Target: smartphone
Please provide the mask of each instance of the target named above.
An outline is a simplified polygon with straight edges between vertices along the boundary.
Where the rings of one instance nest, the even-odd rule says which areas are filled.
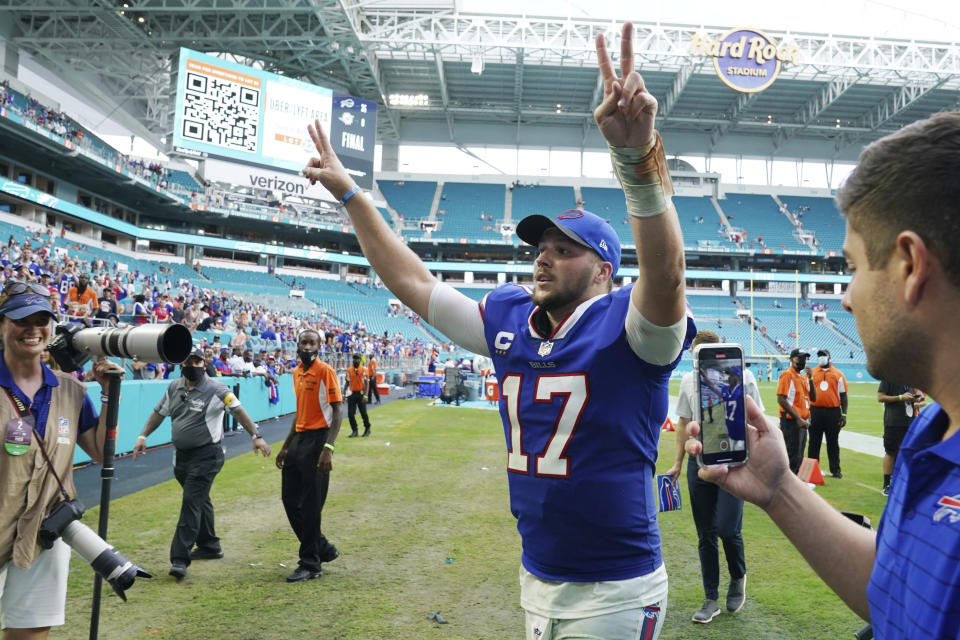
[[[745,463],[749,455],[746,433],[745,404],[743,381],[744,362],[743,349],[739,344],[730,343],[698,344],[693,353],[696,396],[699,400],[699,419],[702,450],[697,459],[701,466],[724,464],[734,466]]]

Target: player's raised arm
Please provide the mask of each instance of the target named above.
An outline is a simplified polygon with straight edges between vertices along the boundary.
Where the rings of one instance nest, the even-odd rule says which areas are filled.
[[[313,183],[319,182],[335,197],[342,201],[347,194],[351,194],[345,204],[363,253],[387,288],[415,312],[429,320],[428,309],[431,292],[438,282],[418,257],[392,231],[368,198],[354,195],[359,189],[334,152],[320,124],[317,120],[313,125],[308,125],[308,130],[320,157],[312,157],[302,173]]]
[[[671,198],[673,190],[661,139],[654,127],[658,101],[647,91],[641,76],[633,69],[632,24],[628,22],[623,25],[621,41],[621,76],[617,77],[602,34],[598,35],[596,42],[599,67],[604,86],[604,98],[594,113],[599,129],[608,143],[614,168],[623,187],[638,255],[640,275],[631,294],[632,303],[642,315],[653,324],[663,327],[678,323],[685,316],[684,275],[685,266],[681,229]]]

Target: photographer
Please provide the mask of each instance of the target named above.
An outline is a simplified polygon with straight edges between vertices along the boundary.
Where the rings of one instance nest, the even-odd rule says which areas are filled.
[[[182,377],[172,382],[158,405],[154,408],[137,440],[133,453],[134,459],[146,451],[146,439],[167,417],[171,418],[171,439],[176,450],[174,474],[184,491],[179,519],[170,549],[171,568],[169,574],[179,580],[185,578],[191,559],[220,559],[224,554],[215,532],[213,507],[209,495],[214,479],[224,465],[223,430],[223,411],[229,411],[253,438],[253,449],[268,457],[272,452],[257,427],[228,387],[206,376],[203,349],[196,346],[181,366]]]
[[[7,397],[0,402],[0,419],[4,432],[4,450],[0,455],[0,483],[4,488],[0,505],[0,622],[6,634],[21,638],[46,638],[51,626],[64,624],[66,585],[70,554],[68,545],[58,539],[50,550],[41,550],[36,539],[42,521],[60,500],[75,497],[71,471],[75,444],[79,445],[96,463],[101,461],[106,428],[103,414],[99,418],[83,384],[68,374],[53,372],[40,362],[51,335],[51,321],[56,318],[50,303],[49,292],[41,285],[9,280],[0,295],[0,333],[3,351],[0,360],[0,386]],[[102,359],[94,365],[93,376],[105,389],[109,371],[121,371],[119,366]]]

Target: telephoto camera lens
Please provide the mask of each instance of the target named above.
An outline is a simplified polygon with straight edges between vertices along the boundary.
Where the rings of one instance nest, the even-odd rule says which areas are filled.
[[[126,601],[125,591],[131,587],[137,577],[153,578],[150,574],[140,567],[132,563],[113,547],[101,538],[91,529],[77,520],[73,520],[65,529],[62,534],[62,538],[75,551],[88,562],[97,573],[112,586],[113,590],[122,600]]]

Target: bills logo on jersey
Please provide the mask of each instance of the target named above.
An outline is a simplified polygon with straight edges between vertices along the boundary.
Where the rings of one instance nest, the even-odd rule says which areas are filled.
[[[952,496],[943,496],[936,502],[940,508],[933,514],[933,522],[941,522],[946,518],[950,524],[960,521],[960,494]]]
[[[541,357],[545,357],[549,355],[552,351],[554,343],[551,341],[544,341],[539,345],[538,354]]]

